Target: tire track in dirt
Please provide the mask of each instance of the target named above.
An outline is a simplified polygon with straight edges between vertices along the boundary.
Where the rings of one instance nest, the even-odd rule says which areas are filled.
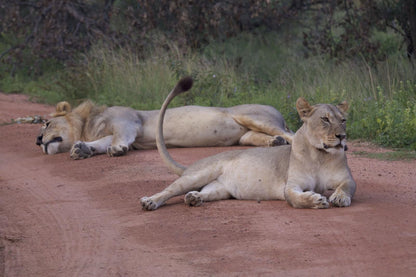
[[[111,249],[111,245],[102,244],[101,236],[105,234],[101,227],[104,216],[97,215],[97,210],[88,199],[88,195],[84,195],[78,190],[70,189],[77,183],[63,184],[61,179],[52,175],[49,167],[38,168],[36,160],[42,160],[46,157],[27,159],[18,156],[16,152],[2,149],[2,155],[1,172],[7,172],[7,176],[13,176],[2,180],[2,186],[11,188],[19,193],[24,204],[20,206],[15,217],[20,221],[25,222],[18,231],[11,229],[3,230],[6,237],[16,233],[21,233],[21,240],[30,244],[30,249],[23,250],[10,244],[10,251],[14,253],[14,258],[5,260],[5,272],[12,272],[23,264],[40,264],[44,267],[49,268],[50,276],[55,276],[60,272],[72,272],[73,276],[81,276],[86,272],[96,275],[94,270],[101,268],[95,264],[104,265],[111,262],[113,256],[109,255],[105,256],[101,255],[96,259],[98,252],[107,252]],[[34,175],[42,176],[47,182],[32,179]],[[35,229],[30,233],[25,233],[26,226]],[[7,210],[7,201],[2,201],[3,207]],[[21,251],[29,251],[32,255],[28,256]],[[41,249],[42,253],[36,252]]]
[[[29,191],[39,203],[35,204],[30,208],[30,212],[37,221],[46,235],[42,240],[46,240],[52,247],[45,248],[48,253],[42,253],[42,256],[50,259],[50,261],[54,266],[60,264],[60,270],[64,272],[73,272],[73,276],[80,276],[77,270],[82,271],[90,261],[93,253],[98,242],[89,240],[85,241],[83,238],[82,222],[78,220],[85,216],[86,212],[81,213],[78,209],[74,209],[81,201],[62,199],[62,195],[49,188],[43,188],[39,187]],[[82,264],[77,258],[81,253],[86,254],[86,258],[82,259]],[[39,244],[36,248],[42,248]],[[50,237],[49,234],[55,234]],[[49,199],[57,199],[52,201]]]
[[[13,219],[3,214],[3,206],[0,210],[1,215],[0,218],[0,256],[1,254],[0,261],[0,276],[7,276],[5,272],[9,272],[9,268],[18,268],[21,263],[22,250],[20,247],[21,242],[23,239],[23,235],[20,229],[16,225],[12,224]],[[1,189],[0,194],[4,191]]]

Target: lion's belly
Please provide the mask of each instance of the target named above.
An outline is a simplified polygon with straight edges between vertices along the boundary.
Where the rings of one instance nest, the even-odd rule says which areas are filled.
[[[247,128],[240,125],[231,117],[225,109],[190,106],[172,109],[167,110],[164,122],[164,136],[165,142],[168,147],[187,147],[210,146],[227,146],[237,144],[242,135],[247,132]],[[146,120],[144,127],[144,136],[140,138],[141,142],[147,145],[155,145],[155,139],[157,116]]]
[[[238,144],[239,140],[247,131],[247,129],[237,123],[231,118],[207,118],[204,120],[194,120],[191,118],[186,119],[186,125],[179,123],[175,125],[167,124],[165,126],[164,133],[165,141],[168,146],[188,147],[203,146],[226,146]]]
[[[290,146],[281,146],[272,148],[257,148],[244,151],[240,157],[234,161],[227,162],[223,173],[217,180],[226,186],[229,192],[237,199],[256,200],[284,200],[284,189],[287,177],[288,159],[290,151]]]

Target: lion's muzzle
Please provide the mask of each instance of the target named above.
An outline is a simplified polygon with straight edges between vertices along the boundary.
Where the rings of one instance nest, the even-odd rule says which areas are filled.
[[[43,143],[43,136],[38,136],[37,139],[36,144],[40,146],[45,154],[52,154],[50,153],[48,151],[48,146],[52,143],[56,143],[61,142],[63,141],[62,137],[59,136],[54,138],[51,140],[45,143]],[[57,147],[53,147],[56,148],[54,152],[53,150],[52,153],[53,154],[57,152]]]
[[[40,146],[42,143],[43,135],[41,135],[37,137],[36,141],[36,145]]]

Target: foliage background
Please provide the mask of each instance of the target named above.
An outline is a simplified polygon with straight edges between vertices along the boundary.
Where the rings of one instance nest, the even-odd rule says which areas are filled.
[[[74,105],[87,98],[109,105],[126,105],[141,109],[158,109],[167,93],[180,77],[191,74],[195,79],[195,86],[191,92],[175,101],[174,105],[194,104],[216,106],[227,106],[244,103],[260,103],[272,105],[281,111],[292,129],[296,130],[300,125],[294,106],[297,97],[302,96],[314,103],[321,102],[336,103],[346,98],[351,104],[349,119],[349,137],[375,141],[386,146],[416,149],[416,71],[414,67],[416,32],[416,2],[412,0],[244,0],[240,1],[186,0],[171,1],[161,0],[44,0],[34,1],[0,0],[0,90],[7,92],[20,92],[33,95],[35,100],[53,103],[62,100],[70,100]]]

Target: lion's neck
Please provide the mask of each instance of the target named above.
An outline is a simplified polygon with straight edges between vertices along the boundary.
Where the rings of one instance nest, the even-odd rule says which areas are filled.
[[[88,141],[100,138],[96,136],[91,136],[89,128],[91,127],[91,120],[93,123],[95,118],[105,110],[106,106],[97,106],[90,101],[86,101],[79,106],[72,112],[74,133],[77,138],[76,140]]]
[[[310,157],[308,158],[314,160],[319,160],[321,156],[325,154],[321,150],[316,148],[315,146],[311,144],[307,136],[307,130],[305,125],[302,125],[300,129],[296,132],[293,138],[292,147],[293,151],[292,151],[296,158],[301,159],[306,159],[306,157]]]
[[[312,144],[308,138],[308,133],[307,126],[303,125],[295,134],[292,143],[292,153],[291,159],[296,160],[301,163],[309,163],[310,165],[314,164],[314,168],[319,168],[329,162],[333,163],[334,161],[338,161],[343,163],[346,162],[346,157],[343,151],[337,151],[329,152],[323,149],[319,148]]]

